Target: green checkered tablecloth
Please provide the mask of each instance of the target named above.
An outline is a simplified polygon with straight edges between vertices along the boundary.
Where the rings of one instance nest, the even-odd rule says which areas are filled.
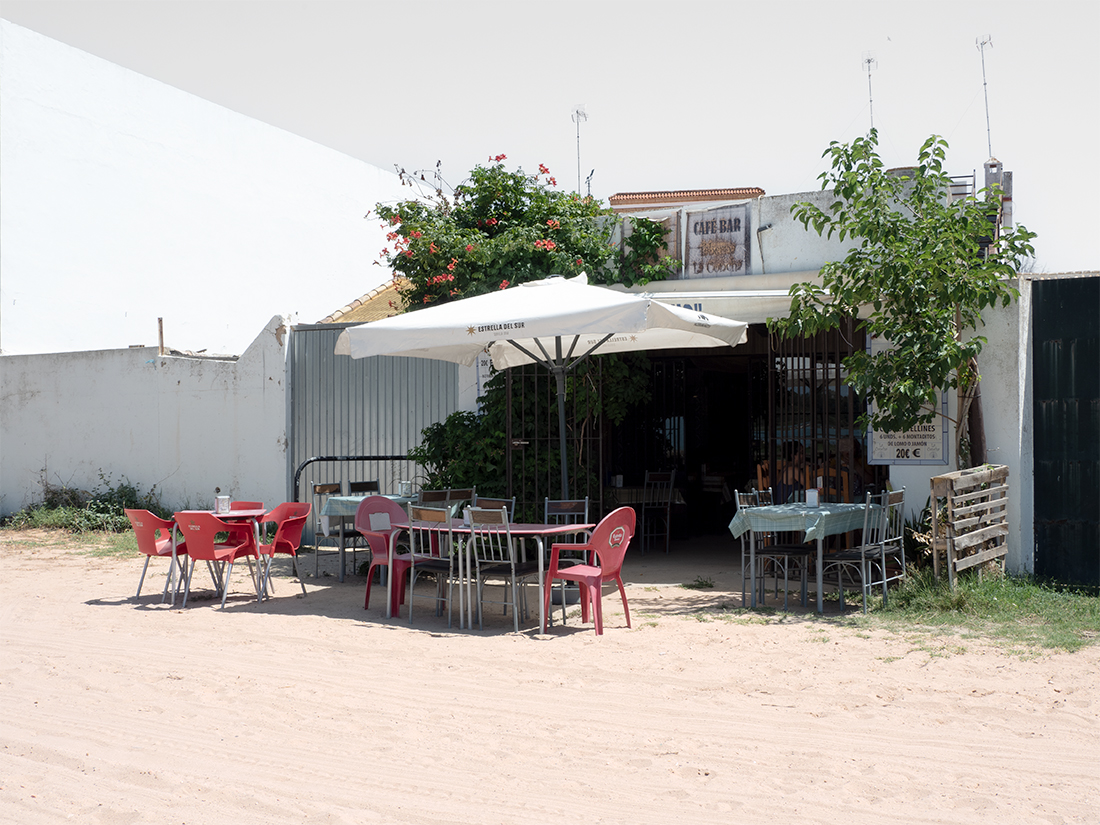
[[[800,503],[740,508],[728,527],[735,538],[750,530],[757,532],[804,532],[806,541],[813,541],[826,536],[839,534],[863,528],[865,504],[825,503],[815,507]]]
[[[333,528],[338,528],[339,522],[334,525],[330,525],[330,520],[335,518],[344,519],[354,519],[359,505],[367,496],[331,496],[325,502],[320,514],[323,533],[327,536]],[[388,495],[387,497],[403,506],[416,500],[416,497],[408,496]]]

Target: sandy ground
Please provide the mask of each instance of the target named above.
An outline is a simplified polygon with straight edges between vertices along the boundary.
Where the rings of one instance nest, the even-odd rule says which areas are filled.
[[[575,618],[540,637],[535,629],[516,634],[497,617],[484,631],[449,630],[424,604],[415,623],[382,619],[379,589],[369,612],[362,609],[363,580],[307,579],[308,598],[284,575],[272,600],[258,607],[237,578],[226,611],[217,610],[209,584],[185,611],[160,604],[159,574],[135,600],[140,560],[93,558],[32,536],[3,533],[0,543],[0,821],[18,823],[262,823],[790,822],[855,823],[1100,822],[1100,649],[1025,658],[971,640],[854,629],[794,612],[781,622],[714,611],[741,603],[733,545],[709,552],[681,544],[670,554],[629,557],[626,575],[634,629],[627,629],[617,597],[605,596],[607,631],[601,639]],[[713,590],[685,590],[698,575],[715,579]]]

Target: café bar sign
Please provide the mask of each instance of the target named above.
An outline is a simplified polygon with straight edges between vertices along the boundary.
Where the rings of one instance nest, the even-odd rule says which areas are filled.
[[[687,213],[687,238],[685,268],[685,278],[703,278],[750,274],[749,243],[749,218],[748,203],[704,211]]]

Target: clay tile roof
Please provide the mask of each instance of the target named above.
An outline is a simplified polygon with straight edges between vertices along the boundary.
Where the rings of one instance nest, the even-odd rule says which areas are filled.
[[[402,278],[396,278],[372,290],[321,320],[319,324],[336,323],[363,323],[399,314],[404,311],[405,302],[399,291],[408,281]]]
[[[743,187],[739,188],[682,190],[618,193],[608,198],[611,207],[634,207],[646,205],[669,205],[677,203],[751,199],[765,195],[765,191],[757,187]]]

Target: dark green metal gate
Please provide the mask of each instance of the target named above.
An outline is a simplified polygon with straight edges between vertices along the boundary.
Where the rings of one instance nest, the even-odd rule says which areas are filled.
[[[1033,281],[1033,364],[1035,563],[1035,574],[1067,583],[1095,587],[1100,586],[1100,277],[1077,277]]]

